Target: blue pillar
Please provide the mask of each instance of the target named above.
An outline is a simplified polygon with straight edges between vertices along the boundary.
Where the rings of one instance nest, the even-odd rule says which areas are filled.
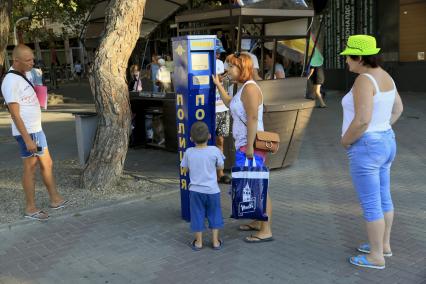
[[[208,145],[215,145],[215,87],[211,77],[215,72],[216,67],[215,46],[216,36],[207,36],[185,36],[172,39],[173,45],[174,76],[173,81],[176,94],[177,128],[178,151],[179,155],[179,163],[182,159],[186,148],[194,146],[190,139],[190,130],[193,123],[197,121],[203,121],[208,125],[211,136]],[[189,195],[189,174],[179,167],[182,218],[187,221],[190,221]]]

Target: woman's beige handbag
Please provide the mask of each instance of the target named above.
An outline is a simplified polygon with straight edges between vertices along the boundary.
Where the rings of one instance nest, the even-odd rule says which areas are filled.
[[[280,143],[280,139],[279,134],[273,132],[261,131],[256,132],[256,136],[254,145],[255,149],[264,151],[269,152],[274,154],[278,151]]]

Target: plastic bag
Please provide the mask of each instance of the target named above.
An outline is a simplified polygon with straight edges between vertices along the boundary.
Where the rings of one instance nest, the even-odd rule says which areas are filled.
[[[232,204],[232,213],[231,218],[240,219],[253,219],[263,221],[267,221],[268,217],[266,214],[266,201],[269,182],[269,171],[267,167],[257,167],[254,158],[253,161],[253,165],[249,166],[249,161],[247,158],[244,167],[232,167],[232,186],[231,190]]]

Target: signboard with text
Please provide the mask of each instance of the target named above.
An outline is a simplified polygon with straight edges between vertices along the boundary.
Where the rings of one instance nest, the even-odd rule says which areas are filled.
[[[215,88],[212,80],[211,75],[215,73],[216,64],[215,55],[215,46],[216,36],[206,36],[185,36],[172,39],[173,47],[173,59],[175,67],[173,81],[176,93],[177,131],[179,162],[180,163],[187,148],[195,145],[190,140],[190,131],[192,124],[198,121],[204,121],[208,126],[212,137],[207,144],[214,145],[215,137]],[[185,221],[190,221],[189,196],[189,186],[190,182],[189,175],[185,170],[179,167],[182,217]]]
[[[355,34],[374,34],[374,10],[375,12],[374,0],[331,0],[329,6],[328,12],[324,15],[325,19],[324,25],[325,29],[325,42],[324,47],[325,67],[328,69],[345,69],[345,58],[338,55],[345,47],[348,37]]]

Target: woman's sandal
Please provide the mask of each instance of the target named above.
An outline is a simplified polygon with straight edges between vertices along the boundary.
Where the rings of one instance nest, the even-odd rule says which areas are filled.
[[[355,256],[351,257],[348,259],[350,263],[356,266],[369,268],[378,269],[384,269],[385,267],[385,265],[380,265],[374,264],[368,261],[366,257],[366,255],[357,255],[359,256]]]
[[[274,240],[274,238],[272,236],[270,237],[263,238],[252,235],[243,239],[247,243],[256,243],[269,242]]]
[[[365,244],[361,244],[357,249],[357,251],[364,253],[369,254],[371,249],[370,250],[370,245],[367,243],[363,243]],[[392,252],[384,252],[383,255],[385,257],[391,257],[393,255]]]

